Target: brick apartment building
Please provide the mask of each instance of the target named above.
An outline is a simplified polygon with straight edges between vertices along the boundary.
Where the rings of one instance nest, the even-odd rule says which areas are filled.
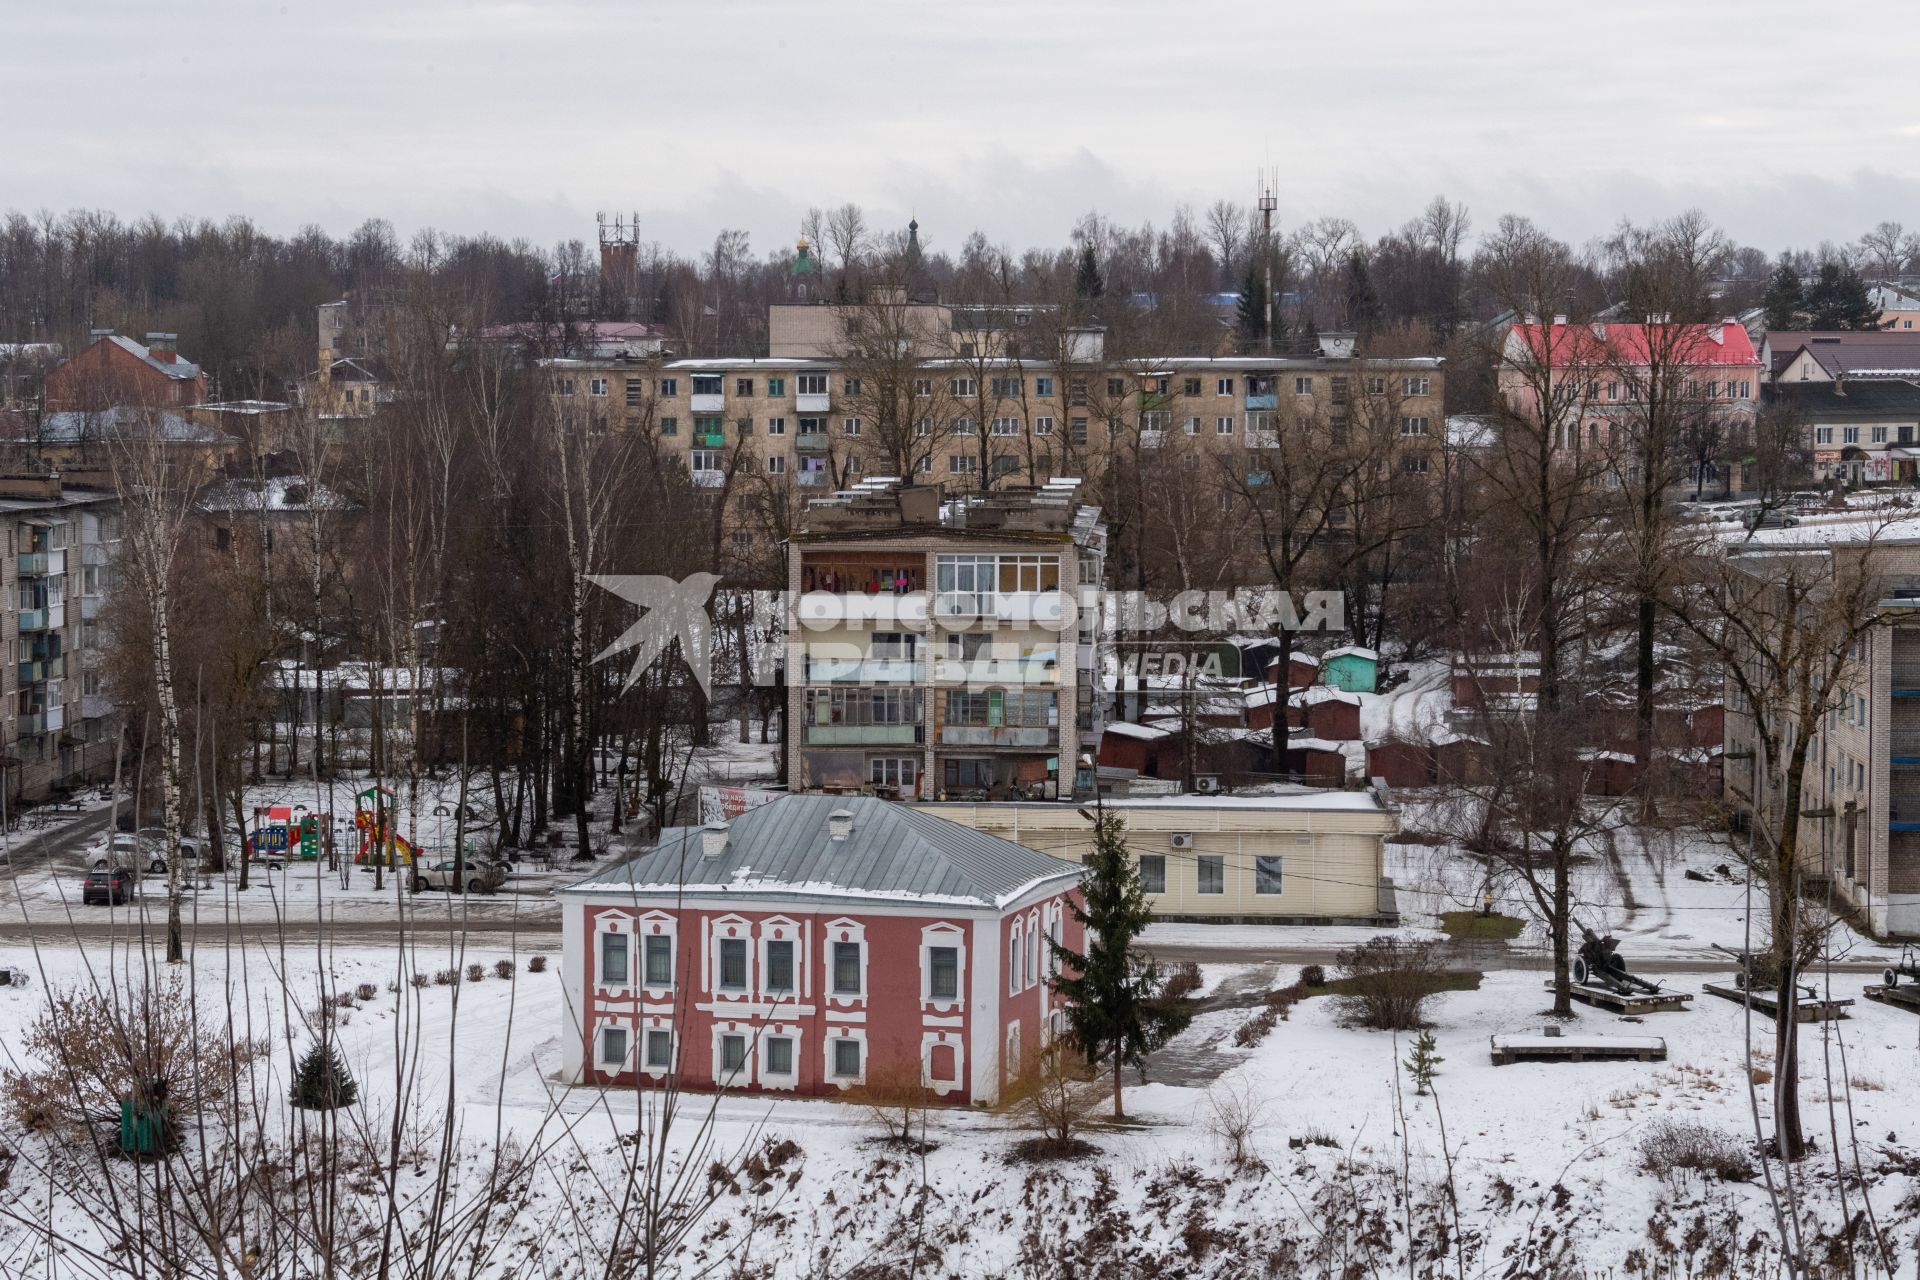
[[[71,411],[94,412],[132,405],[179,412],[205,402],[207,389],[204,373],[198,365],[180,356],[172,333],[148,333],[144,344],[106,329],[94,329],[91,344],[46,372],[45,407],[49,412]]]

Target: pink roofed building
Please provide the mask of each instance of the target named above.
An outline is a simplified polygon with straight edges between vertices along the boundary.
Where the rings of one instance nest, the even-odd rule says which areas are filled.
[[[1741,491],[1753,482],[1752,436],[1765,368],[1750,336],[1736,320],[1692,324],[1600,321],[1572,323],[1558,315],[1548,323],[1531,320],[1510,326],[1497,369],[1498,392],[1511,411],[1551,429],[1554,448],[1574,456],[1631,449],[1658,411],[1675,429],[1674,454],[1667,462],[1674,475],[1683,475],[1690,490],[1719,494]]]

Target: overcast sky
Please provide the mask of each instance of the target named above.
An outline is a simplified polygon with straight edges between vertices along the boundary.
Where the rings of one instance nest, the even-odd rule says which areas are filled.
[[[1697,204],[1739,240],[1771,249],[1849,238],[1887,217],[1920,229],[1920,98],[1907,66],[1920,16],[1912,2],[1615,0],[1599,5],[1363,0],[1305,3],[943,0],[936,2],[665,0],[456,3],[451,0],[139,0],[0,0],[0,100],[10,125],[0,151],[0,208],[106,207],[126,217],[244,214],[280,234],[312,221],[338,234],[379,215],[406,235],[423,225],[551,242],[593,235],[595,210],[639,211],[644,238],[694,253],[723,225],[748,229],[756,256],[792,241],[803,209],[857,200],[884,227],[917,214],[931,246],[953,251],[974,226],[1008,247],[1061,243],[1081,212],[1164,225],[1177,205],[1252,198],[1262,165],[1278,169],[1281,226],[1329,212],[1352,217],[1369,237],[1406,220],[1439,191],[1468,204],[1479,230],[1504,211],[1524,212],[1578,242],[1628,216],[1645,220]]]

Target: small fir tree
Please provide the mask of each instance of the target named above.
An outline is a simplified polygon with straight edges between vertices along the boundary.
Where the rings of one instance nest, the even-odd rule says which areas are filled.
[[[1119,817],[1101,812],[1095,820],[1094,847],[1081,888],[1084,905],[1073,904],[1074,917],[1087,929],[1085,954],[1048,940],[1050,949],[1063,966],[1052,987],[1069,1001],[1067,1013],[1072,1041],[1093,1061],[1103,1053],[1112,1055],[1114,1119],[1123,1119],[1122,1072],[1125,1065],[1140,1065],[1188,1023],[1190,1014],[1159,1002],[1164,980],[1156,964],[1134,949],[1151,916],[1136,867],[1128,851]]]
[[[1083,248],[1075,276],[1075,294],[1081,300],[1092,301],[1100,299],[1104,293],[1104,283],[1093,245],[1090,241]]]
[[[1240,291],[1237,307],[1237,326],[1241,339],[1248,349],[1258,346],[1266,337],[1266,310],[1264,297],[1264,273],[1259,263],[1250,264]]]
[[[1805,320],[1800,313],[1804,303],[1804,287],[1800,275],[1789,262],[1782,261],[1772,276],[1763,302],[1767,329],[1774,332],[1787,331],[1805,327]]]
[[[296,1106],[311,1110],[329,1110],[353,1105],[357,1097],[357,1086],[330,1040],[323,1039],[311,1048],[299,1064],[293,1091],[293,1101]]]
[[[1873,304],[1860,273],[1838,262],[1830,261],[1822,264],[1814,280],[1806,291],[1806,307],[1809,313],[1809,327],[1816,330],[1876,330],[1880,328],[1880,312]]]
[[[1423,1030],[1419,1034],[1405,1064],[1416,1085],[1416,1095],[1426,1096],[1438,1067],[1444,1060],[1437,1052],[1436,1038],[1431,1030]]]

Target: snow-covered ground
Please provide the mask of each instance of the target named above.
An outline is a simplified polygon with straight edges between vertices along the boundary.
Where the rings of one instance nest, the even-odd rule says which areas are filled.
[[[713,1108],[714,1158],[770,1139],[795,1143],[776,1190],[726,1192],[668,1274],[684,1275],[740,1247],[759,1276],[899,1274],[917,1247],[923,1275],[1404,1275],[1410,1226],[1420,1274],[1457,1274],[1445,1186],[1451,1165],[1466,1272],[1481,1275],[1774,1274],[1775,1228],[1763,1185],[1658,1178],[1640,1169],[1640,1144],[1661,1120],[1684,1119],[1750,1144],[1752,1123],[1742,1009],[1714,998],[1633,1024],[1585,1009],[1570,1034],[1660,1036],[1666,1062],[1490,1064],[1490,1037],[1539,1031],[1540,975],[1508,973],[1431,1003],[1439,1064],[1435,1097],[1416,1097],[1405,1068],[1407,1038],[1340,1027],[1331,1000],[1304,1001],[1256,1047],[1230,1045],[1244,1009],[1206,1014],[1173,1046],[1215,1066],[1212,1086],[1152,1083],[1127,1089],[1132,1127],[1089,1129],[1096,1156],[1062,1164],[1022,1164],[1012,1150],[1030,1132],[1018,1114],[935,1111],[924,1160],[879,1146],[865,1112],[834,1102],[685,1097],[676,1150]],[[336,1035],[363,1090],[362,1119],[387,1116],[398,1062],[415,1062],[421,1128],[435,1136],[451,1123],[466,1171],[495,1143],[555,1156],[535,1165],[507,1223],[516,1245],[474,1274],[598,1275],[582,1214],[605,1214],[619,1193],[620,1141],[655,1096],[557,1086],[559,978],[497,948],[457,953],[442,945],[409,956],[367,948],[247,952],[211,952],[195,965],[202,1009],[218,1016],[229,983],[250,1026],[274,1029],[269,1094],[278,1097],[313,1022],[280,1032],[282,1005],[317,1006],[322,974],[334,990],[370,982],[377,994],[341,1015]],[[1863,1208],[1901,1243],[1897,1274],[1912,1274],[1920,1079],[1914,1068],[1920,1016],[1860,1001],[1850,1022],[1802,1028],[1807,1123],[1819,1149],[1800,1169],[1803,1230],[1814,1241]],[[10,1276],[83,1274],[29,1239],[32,1222],[88,1243],[95,1226],[20,1164],[0,1222],[0,1267]],[[0,990],[0,1063],[22,1067],[23,1030],[55,987],[121,970],[126,953],[53,949],[14,959],[33,973],[34,987]],[[413,989],[407,974],[512,958],[517,976]],[[1251,1165],[1230,1163],[1218,1114],[1249,1110]],[[35,1138],[9,1130],[5,1139],[30,1163],[44,1155]],[[1224,988],[1247,971],[1208,968],[1208,989]],[[417,1168],[401,1176],[402,1196],[428,1194]],[[1842,1206],[1833,1153],[1837,1131],[1847,1198]],[[285,1116],[277,1102],[262,1113],[271,1133]],[[88,1177],[131,1176],[116,1161]],[[1769,1044],[1772,1024],[1758,1021],[1753,1042]],[[1836,994],[1858,995],[1858,979],[1836,982]],[[425,1200],[405,1206],[410,1223],[426,1212]],[[1851,1179],[1856,1140],[1864,1181]]]

